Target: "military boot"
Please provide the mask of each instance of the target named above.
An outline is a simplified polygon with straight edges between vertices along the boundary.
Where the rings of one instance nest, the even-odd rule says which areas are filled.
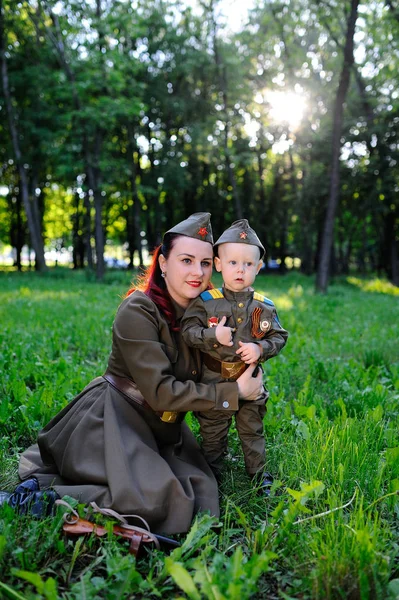
[[[273,484],[274,478],[270,473],[266,472],[259,472],[251,476],[254,485],[256,489],[258,495],[266,497],[269,497],[271,493],[271,488]]]
[[[50,489],[41,491],[38,482],[36,478],[31,478],[24,481],[16,487],[13,493],[4,498],[3,503],[7,502],[18,514],[25,515],[29,514],[38,518],[42,518],[54,514],[55,504],[55,500],[60,497],[55,491]],[[1,494],[5,494],[4,492],[0,494],[0,504],[1,502]]]

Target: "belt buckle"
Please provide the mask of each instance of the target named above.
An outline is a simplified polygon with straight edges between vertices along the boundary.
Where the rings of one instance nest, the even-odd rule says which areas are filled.
[[[168,423],[175,423],[178,417],[178,414],[180,413],[173,411],[164,411],[161,416],[161,421]]]
[[[241,372],[243,365],[242,361],[232,362],[234,363],[226,362],[221,362],[221,374],[224,379],[237,379]]]

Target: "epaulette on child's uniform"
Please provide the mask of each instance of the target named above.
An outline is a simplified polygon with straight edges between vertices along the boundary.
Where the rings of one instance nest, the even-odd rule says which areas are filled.
[[[200,296],[203,301],[207,301],[213,299],[219,299],[224,298],[224,296],[222,288],[212,288],[214,289],[207,290],[201,293]],[[254,292],[253,299],[262,302],[270,306],[274,307],[274,303],[269,299],[258,292]]]
[[[213,299],[217,299],[224,298],[224,296],[222,292],[222,288],[212,288],[214,289],[207,290],[203,292],[200,294],[201,298],[203,301],[207,301]]]
[[[254,292],[254,297],[253,295],[254,300],[255,300],[266,303],[267,305],[272,306],[274,307],[274,303],[269,299],[261,294],[257,292]]]

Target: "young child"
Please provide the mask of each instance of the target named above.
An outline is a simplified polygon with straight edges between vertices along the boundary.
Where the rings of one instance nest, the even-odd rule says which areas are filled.
[[[189,305],[182,320],[182,334],[187,344],[202,351],[203,366],[202,381],[208,383],[236,380],[251,363],[262,362],[278,354],[287,341],[288,333],[281,327],[273,301],[255,292],[251,287],[261,267],[265,250],[254,230],[249,225],[245,218],[234,222],[223,234],[214,245],[216,270],[223,275],[223,288],[205,291]],[[263,393],[256,401],[241,401],[239,411],[210,410],[196,415],[200,425],[203,452],[216,477],[220,480],[223,458],[227,451],[228,432],[233,416],[243,449],[246,471],[258,487],[260,492],[268,497],[273,480],[272,476],[265,471],[265,439],[263,429],[263,418],[266,412],[265,405],[269,395],[265,387]]]

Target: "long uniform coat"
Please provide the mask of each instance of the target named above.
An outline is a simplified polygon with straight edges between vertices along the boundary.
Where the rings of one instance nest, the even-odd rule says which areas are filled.
[[[191,302],[182,319],[182,329],[183,337],[187,344],[211,356],[219,361],[238,362],[241,358],[235,353],[239,348],[239,341],[258,343],[262,351],[260,363],[277,355],[286,343],[289,334],[280,324],[274,304],[271,300],[253,290],[236,292],[223,288],[205,291],[196,299]],[[263,470],[265,466],[265,439],[263,429],[263,418],[266,412],[265,405],[269,394],[265,388],[262,396],[254,402],[241,402],[238,411],[232,407],[228,410],[220,411],[217,406],[214,410],[196,412],[202,437],[202,447],[207,460],[215,473],[221,470],[227,446],[228,431],[234,415],[244,455],[245,464],[248,474],[253,475]],[[224,315],[226,319],[225,326],[233,328],[234,332],[232,346],[221,345],[216,338],[216,325]],[[204,363],[201,382],[214,383],[224,381],[222,374],[211,370]]]
[[[164,316],[145,294],[135,290],[120,306],[113,325],[113,343],[107,372],[136,383],[137,395],[145,400],[151,407],[142,407],[118,391],[102,377],[96,378],[39,433],[38,442],[23,453],[20,462],[19,474],[22,480],[32,476],[37,477],[41,489],[52,486],[60,496],[69,495],[84,503],[95,501],[99,506],[113,509],[123,514],[137,514],[146,519],[154,532],[178,533],[187,531],[196,512],[208,511],[217,516],[219,512],[217,483],[186,423],[164,423],[154,411],[204,411],[216,407],[222,409],[238,409],[238,385],[233,382],[209,385],[198,383],[201,369],[199,352],[188,348],[179,332],[171,332]],[[184,310],[174,303],[177,319],[181,318]]]

